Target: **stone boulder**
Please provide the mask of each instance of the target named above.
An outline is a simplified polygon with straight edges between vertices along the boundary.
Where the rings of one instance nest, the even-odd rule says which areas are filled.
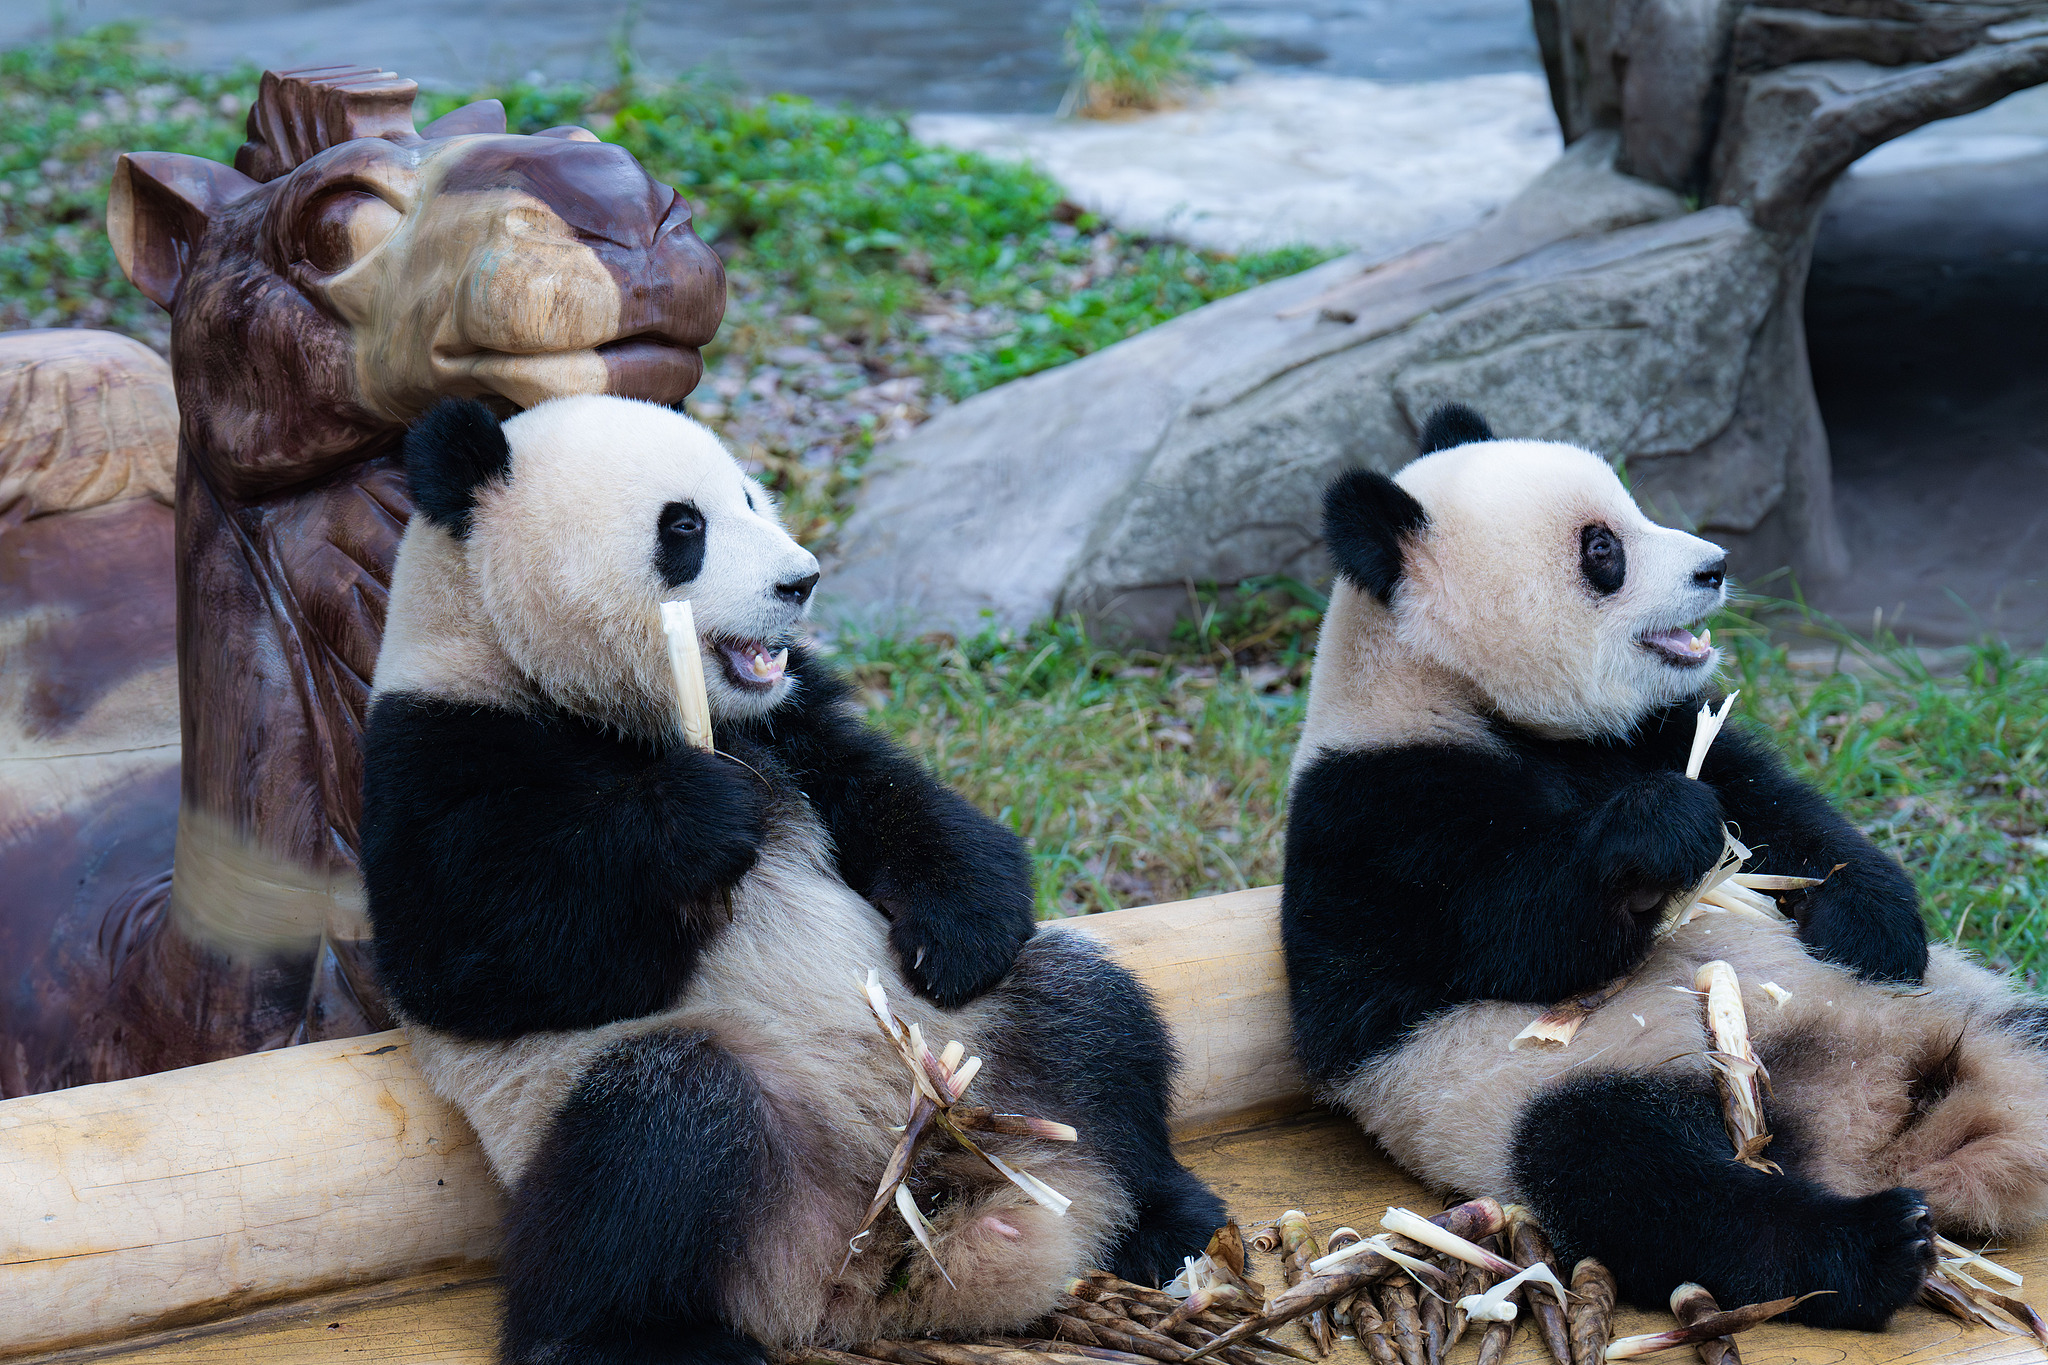
[[[1828,187],[1864,152],[1934,120],[1969,112],[2048,78],[2048,2],[1987,0],[1964,8],[1909,0],[1824,0],[1763,11],[1722,0],[1532,0],[1567,152],[1513,201],[1465,234],[1382,262],[1354,256],[1216,303],[1078,362],[974,397],[873,457],[854,511],[828,550],[826,617],[881,630],[973,631],[1072,611],[1140,640],[1164,637],[1200,583],[1325,572],[1316,531],[1320,488],[1344,467],[1397,468],[1412,455],[1421,418],[1441,401],[1472,403],[1505,435],[1574,441],[1619,462],[1651,514],[1726,543],[1740,575],[1790,567],[1808,582],[1825,582],[1847,568],[1831,502],[1828,450],[1806,359],[1801,309],[1815,223]]]

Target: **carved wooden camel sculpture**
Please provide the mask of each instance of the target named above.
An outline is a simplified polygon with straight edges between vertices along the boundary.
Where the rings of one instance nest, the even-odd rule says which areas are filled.
[[[0,931],[10,959],[0,983],[0,1093],[35,1091],[156,1071],[315,1038],[353,1036],[389,1022],[368,967],[357,867],[361,728],[383,623],[390,564],[412,506],[396,454],[404,426],[441,395],[478,396],[512,410],[558,394],[602,391],[675,404],[693,388],[725,306],[721,263],[692,231],[688,203],[624,152],[575,127],[512,137],[496,100],[469,105],[414,131],[414,83],[380,71],[328,66],[265,75],[234,167],[167,152],[126,154],[115,171],[107,227],[127,277],[172,314],[172,363],[179,420],[173,569],[157,543],[126,546],[138,601],[148,602],[150,571],[175,578],[182,769],[175,798],[158,772],[93,792],[94,819],[51,818],[34,828],[0,829],[0,880],[10,888]],[[95,553],[74,527],[57,527],[45,557]]]

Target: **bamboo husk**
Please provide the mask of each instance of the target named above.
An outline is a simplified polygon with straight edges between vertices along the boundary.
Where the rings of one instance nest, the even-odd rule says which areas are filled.
[[[1498,1365],[1505,1357],[1515,1334],[1517,1323],[1513,1318],[1506,1321],[1487,1321],[1482,1330],[1478,1355],[1479,1365]],[[1497,1233],[1482,1240],[1484,1249],[1497,1253],[1501,1248],[1501,1236]],[[1482,1267],[1478,1267],[1489,1280],[1493,1277]]]
[[[1269,1301],[1259,1315],[1235,1326],[1208,1347],[1196,1352],[1190,1360],[1203,1358],[1224,1344],[1230,1344],[1278,1326],[1400,1272],[1400,1264],[1373,1246],[1381,1239],[1375,1238],[1344,1249],[1335,1265],[1328,1256],[1312,1274]],[[1487,1198],[1465,1202],[1439,1213],[1427,1221],[1462,1238],[1489,1236],[1504,1226],[1505,1216],[1498,1201]],[[1427,1248],[1415,1247],[1416,1252],[1427,1255]],[[1383,1243],[1387,1250],[1399,1249]]]
[[[1568,1311],[1568,1333],[1573,1365],[1601,1365],[1612,1334],[1612,1315],[1618,1295],[1616,1279],[1601,1262],[1591,1257],[1580,1260],[1574,1267],[1570,1286],[1574,1299]]]
[[[1403,1365],[1426,1365],[1423,1334],[1416,1294],[1411,1283],[1405,1280],[1390,1280],[1378,1286],[1376,1292],[1381,1311]]]
[[[1762,1100],[1769,1083],[1768,1074],[1751,1049],[1739,981],[1733,968],[1723,960],[1705,962],[1696,973],[1694,988],[1703,993],[1705,1020],[1712,1047],[1708,1057],[1722,1101],[1725,1126],[1734,1145],[1736,1160],[1754,1169],[1776,1174],[1782,1169],[1761,1155],[1772,1139],[1765,1123]]]
[[[1781,1314],[1814,1295],[1808,1294],[1706,1314],[1677,1329],[1616,1339],[1608,1345],[1603,1358],[1608,1361],[1627,1359],[1689,1345],[1746,1330]]]
[[[686,743],[696,748],[709,751],[714,748],[710,713],[701,651],[690,600],[660,603],[661,622],[676,690],[676,699],[681,732]]]
[[[1517,1325],[1515,1320],[1488,1322],[1482,1335],[1476,1365],[1498,1365],[1505,1358]]]
[[[1426,1365],[1441,1365],[1447,1352],[1447,1304],[1445,1299],[1433,1293],[1420,1295],[1419,1306]]]
[[[1985,1284],[1979,1275],[2000,1280],[2016,1288],[2023,1283],[2023,1277],[1977,1252],[1973,1252],[1943,1237],[1936,1237],[1937,1263],[1922,1289],[1921,1302],[1973,1324],[1987,1325],[2004,1332],[2032,1337],[2039,1344],[2048,1349],[2048,1323],[2029,1303]]]
[[[1022,1349],[1030,1351],[1042,1358],[1061,1356],[1071,1360],[1084,1360],[1092,1362],[1109,1362],[1113,1365],[1156,1365],[1150,1357],[1128,1352],[1084,1346],[1077,1343],[1040,1338],[985,1338],[973,1344],[1006,1349]]]
[[[1305,1215],[1301,1210],[1288,1210],[1281,1215],[1278,1230],[1285,1283],[1291,1289],[1312,1276],[1311,1266],[1322,1254]],[[1325,1307],[1318,1307],[1305,1314],[1304,1328],[1319,1357],[1327,1357],[1334,1349],[1335,1333]]]
[[[1401,1365],[1400,1356],[1389,1334],[1388,1327],[1369,1289],[1360,1289],[1354,1297],[1352,1311],[1357,1338],[1377,1365]]]
[[[1527,1209],[1519,1204],[1508,1206],[1508,1240],[1511,1258],[1525,1266],[1547,1265],[1555,1275],[1556,1261],[1548,1240]],[[1528,1293],[1525,1297],[1536,1327],[1556,1365],[1572,1365],[1565,1299],[1561,1292],[1547,1302],[1542,1295]]]
[[[1674,1289],[1670,1297],[1670,1309],[1682,1325],[1690,1326],[1720,1310],[1709,1291],[1695,1283],[1685,1283]],[[1694,1343],[1703,1365],[1740,1365],[1740,1354],[1731,1336],[1721,1336]]]
[[[1568,1045],[1586,1019],[1631,982],[1632,976],[1623,976],[1587,994],[1561,1002],[1544,1011],[1510,1041],[1509,1047],[1512,1052],[1526,1047],[1562,1048]]]
[[[1446,1353],[1454,1349],[1464,1336],[1470,1319],[1462,1304],[1465,1298],[1481,1294],[1493,1280],[1482,1267],[1465,1265],[1459,1284],[1452,1293],[1446,1315]]]

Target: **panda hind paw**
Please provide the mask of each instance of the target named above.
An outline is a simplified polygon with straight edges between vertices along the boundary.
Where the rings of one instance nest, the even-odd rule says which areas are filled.
[[[1186,1258],[1200,1255],[1214,1233],[1229,1217],[1225,1204],[1189,1172],[1181,1168],[1161,1181],[1140,1204],[1137,1220],[1110,1257],[1112,1271],[1121,1278],[1141,1285],[1159,1286],[1181,1271]]]
[[[1934,1229],[1927,1205],[1918,1191],[1898,1187],[1848,1202],[1848,1216],[1809,1269],[1812,1287],[1835,1291],[1806,1300],[1786,1316],[1817,1326],[1881,1330],[1896,1310],[1914,1301],[1935,1261]]]

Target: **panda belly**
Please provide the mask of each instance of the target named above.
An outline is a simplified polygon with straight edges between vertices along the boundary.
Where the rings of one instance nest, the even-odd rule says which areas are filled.
[[[1089,1147],[993,1137],[984,1144],[1014,1166],[1029,1169],[1075,1201],[1066,1217],[1055,1217],[980,1162],[934,1138],[912,1182],[913,1194],[935,1224],[935,1244],[952,1284],[913,1241],[894,1207],[885,1210],[850,1261],[847,1243],[872,1197],[911,1102],[911,1078],[866,1006],[864,983],[870,967],[878,971],[898,1018],[917,1024],[934,1050],[955,1037],[986,1060],[971,1097],[997,1109],[1062,1117],[1044,1107],[1042,1088],[1058,1061],[1030,1047],[1031,1021],[1006,984],[958,1011],[941,1010],[917,994],[900,972],[884,916],[837,878],[824,832],[809,811],[784,805],[756,867],[732,890],[730,921],[698,959],[683,996],[667,1010],[593,1029],[478,1042],[408,1025],[414,1051],[431,1086],[468,1116],[500,1181],[513,1189],[588,1068],[613,1044],[663,1033],[705,1033],[745,1070],[768,1115],[765,1137],[784,1179],[762,1192],[757,1231],[726,1273],[720,1292],[728,1322],[761,1341],[847,1344],[891,1334],[1004,1330],[1044,1314],[1063,1280],[1084,1268],[1130,1217],[1129,1199]],[[1025,953],[1061,950],[1042,935]]]
[[[1587,1019],[1567,1048],[1509,1050],[1508,1043],[1538,1012],[1526,1003],[1485,1002],[1456,1007],[1424,1021],[1390,1052],[1374,1058],[1328,1092],[1407,1169],[1432,1185],[1473,1195],[1525,1199],[1511,1172],[1520,1120],[1533,1100],[1565,1083],[1606,1073],[1636,1072],[1711,1084],[1701,1000],[1691,989],[1698,966],[1718,957],[1738,972],[1753,1046],[1772,1078],[1767,1113],[1778,1138],[1766,1156],[1840,1194],[1858,1196],[1901,1185],[1921,1190],[1940,1226],[2004,1233],[2048,1218],[2048,1060],[2005,981],[1950,949],[1936,947],[1923,987],[1905,989],[1869,983],[1806,954],[1791,927],[1704,914],[1665,938],[1626,987]],[[1762,988],[1767,981],[1788,993],[1782,1002]]]

